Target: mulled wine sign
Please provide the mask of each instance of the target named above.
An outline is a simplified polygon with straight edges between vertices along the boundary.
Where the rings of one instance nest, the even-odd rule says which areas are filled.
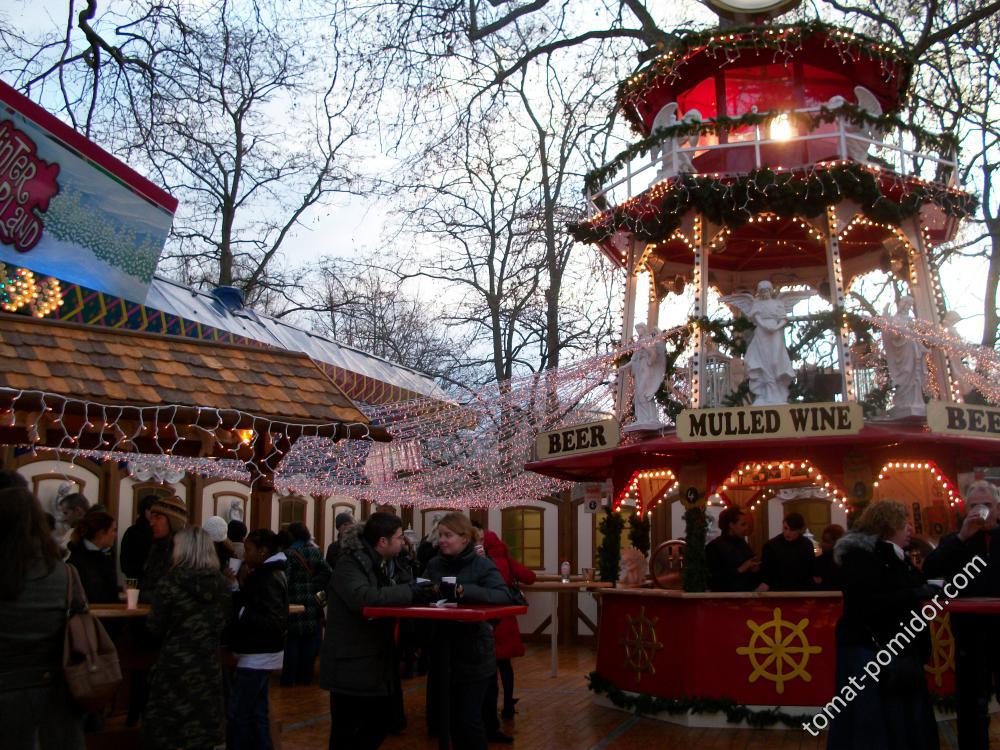
[[[612,419],[568,427],[541,433],[536,437],[536,455],[539,460],[617,447],[620,441],[620,431],[618,422]]]
[[[685,442],[760,439],[780,439],[857,434],[863,426],[863,408],[855,402],[842,403],[811,403],[708,409],[690,409],[681,411],[677,418],[677,438]]]
[[[134,301],[143,303],[178,203],[174,198],[10,87],[0,81],[0,261]]]

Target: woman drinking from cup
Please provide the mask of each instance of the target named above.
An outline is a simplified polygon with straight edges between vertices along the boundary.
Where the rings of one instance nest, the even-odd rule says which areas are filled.
[[[486,750],[487,734],[482,719],[483,701],[491,680],[496,681],[495,644],[492,627],[486,622],[473,623],[449,623],[447,635],[436,637],[433,658],[435,665],[440,665],[443,649],[447,649],[451,667],[447,692],[450,697],[450,731],[454,747],[466,750]],[[459,604],[482,603],[501,605],[515,603],[501,573],[489,558],[477,554],[474,544],[475,530],[467,516],[459,512],[450,512],[438,522],[438,555],[429,561],[423,574],[438,586],[441,596]]]

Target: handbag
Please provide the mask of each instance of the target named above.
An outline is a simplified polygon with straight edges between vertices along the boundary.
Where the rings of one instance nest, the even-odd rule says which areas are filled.
[[[894,654],[888,664],[882,667],[878,680],[882,690],[891,693],[904,693],[911,692],[925,680],[924,664],[911,648],[903,648]],[[874,631],[870,629],[870,634],[876,653],[883,650],[892,655],[892,650],[885,647],[882,639],[877,636]]]
[[[96,712],[107,706],[122,681],[122,677],[117,650],[100,621],[90,613],[77,571],[72,565],[67,565],[67,588],[66,609],[67,617],[64,637],[63,672],[66,683],[75,702],[85,711]],[[78,596],[78,606],[74,608],[74,591]]]

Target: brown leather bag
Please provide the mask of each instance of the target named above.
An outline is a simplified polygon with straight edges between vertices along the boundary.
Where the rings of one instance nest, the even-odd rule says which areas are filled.
[[[117,650],[100,621],[89,612],[87,601],[76,570],[72,565],[67,565],[67,618],[64,640],[63,671],[66,682],[75,701],[85,711],[96,712],[105,708],[111,701],[122,679]],[[77,597],[74,603],[74,592]]]

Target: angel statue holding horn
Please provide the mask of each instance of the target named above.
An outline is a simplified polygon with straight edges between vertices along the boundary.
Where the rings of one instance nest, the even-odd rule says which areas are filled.
[[[625,431],[646,429],[651,430],[661,428],[661,424],[656,394],[663,383],[666,365],[666,349],[664,340],[659,337],[659,329],[640,323],[635,326],[638,345],[629,362],[621,367],[631,369],[633,380],[633,402],[635,422],[627,427]]]
[[[807,292],[784,292],[775,294],[770,280],[762,280],[758,284],[755,296],[745,292],[738,292],[722,298],[723,302],[741,311],[756,327],[745,358],[745,369],[749,379],[750,390],[754,396],[753,405],[774,405],[787,403],[789,386],[795,375],[785,344],[784,331],[788,316],[795,304],[811,295]]]

